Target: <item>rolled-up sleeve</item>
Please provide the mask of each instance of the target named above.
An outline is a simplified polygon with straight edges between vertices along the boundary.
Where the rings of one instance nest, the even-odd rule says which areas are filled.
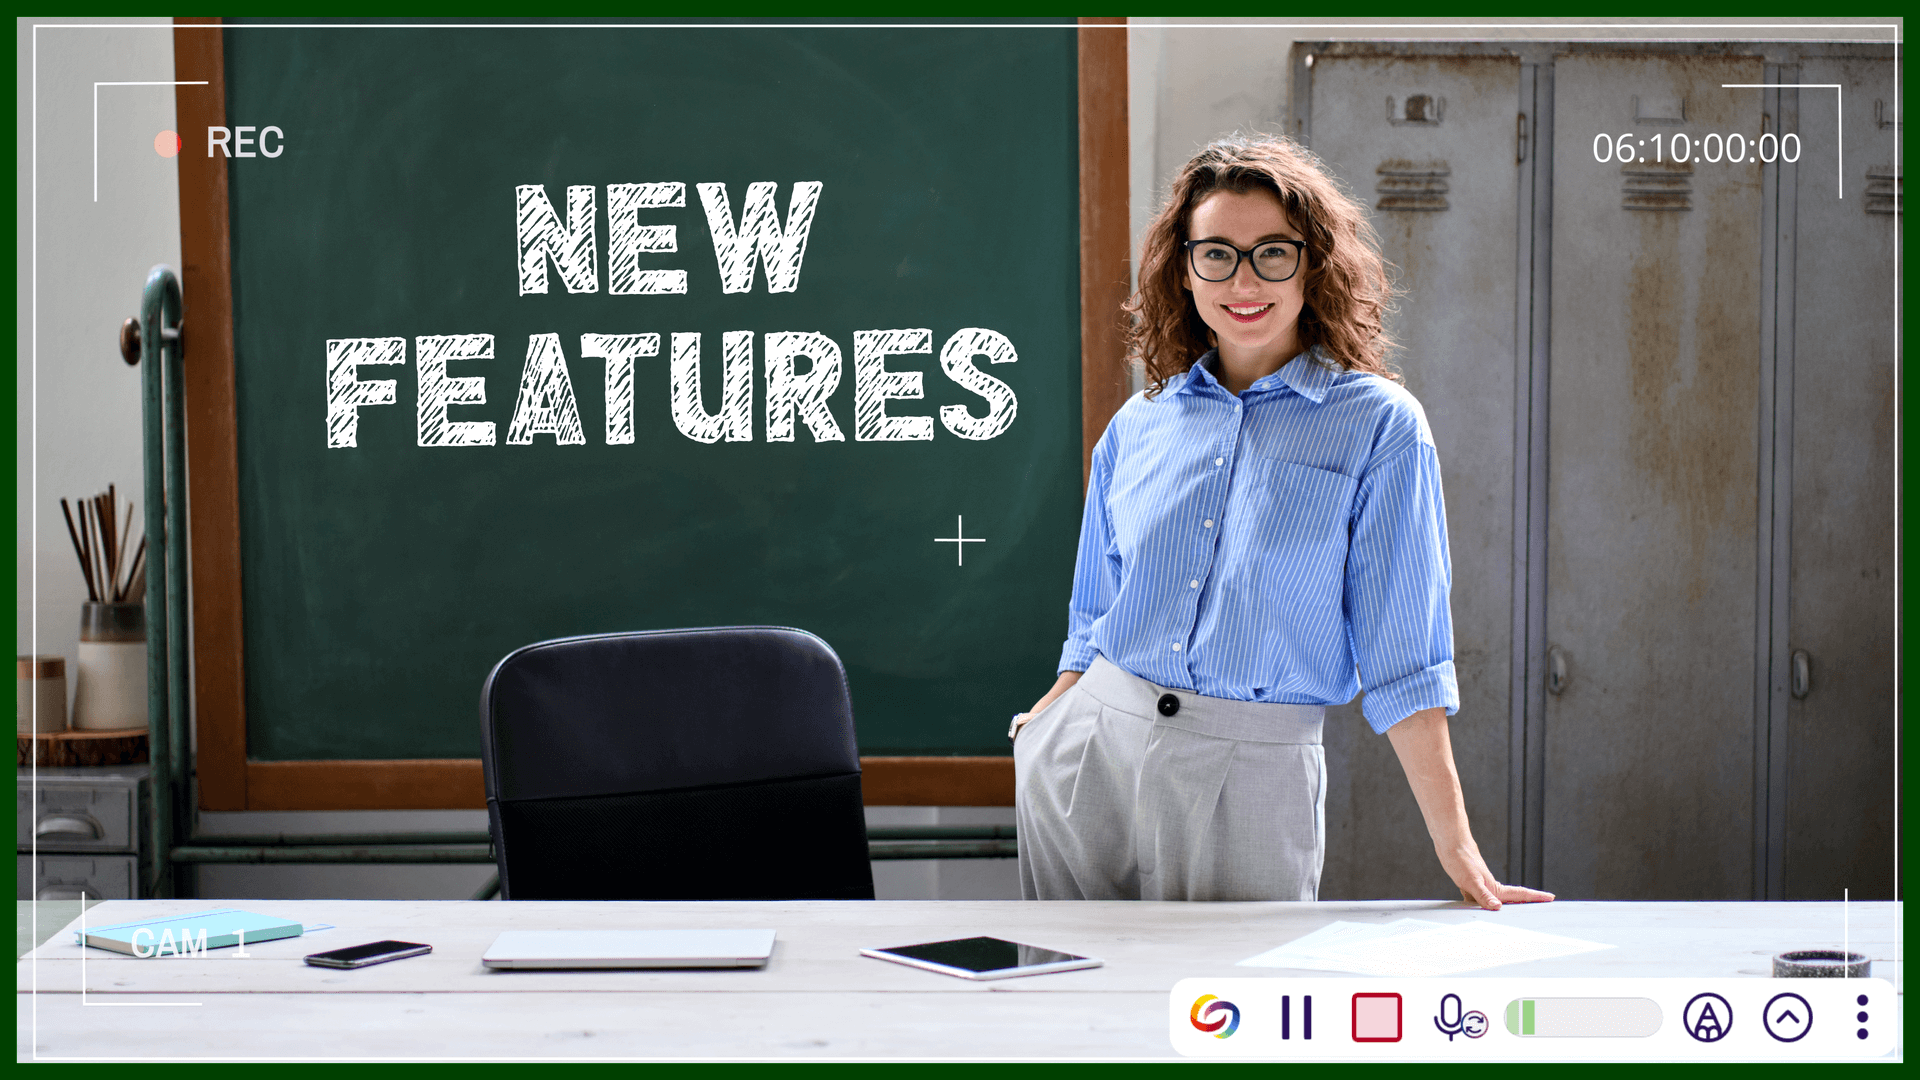
[[[1113,453],[1109,435],[1097,444],[1092,459],[1069,608],[1069,634],[1056,672],[1088,670],[1097,651],[1092,641],[1094,624],[1112,606],[1120,584],[1120,561],[1107,508],[1107,491],[1111,477]]]
[[[1441,706],[1450,715],[1459,709],[1449,605],[1450,561],[1438,458],[1432,445],[1421,440],[1369,468],[1357,492],[1347,563],[1345,598],[1347,625],[1364,695],[1363,712],[1372,729],[1381,733],[1416,711]]]

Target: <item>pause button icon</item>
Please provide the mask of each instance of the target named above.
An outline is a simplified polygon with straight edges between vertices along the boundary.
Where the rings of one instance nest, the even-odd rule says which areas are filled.
[[[1313,1036],[1313,1027],[1312,996],[1302,995],[1301,1026],[1303,1040],[1311,1040]],[[1281,999],[1282,1006],[1281,1015],[1281,1039],[1290,1040],[1292,1036],[1292,1012],[1290,995],[1283,995]]]

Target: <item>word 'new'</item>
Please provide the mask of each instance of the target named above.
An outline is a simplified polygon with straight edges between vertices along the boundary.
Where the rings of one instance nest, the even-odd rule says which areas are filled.
[[[764,267],[768,292],[795,292],[822,183],[793,183],[784,227],[775,208],[775,182],[750,183],[740,218],[736,223],[724,183],[696,184],[713,242],[724,294],[751,292],[757,259]],[[548,293],[548,260],[557,268],[568,293],[593,293],[599,290],[596,189],[586,184],[566,188],[567,220],[564,228],[543,184],[516,187],[519,290],[521,295]],[[688,293],[688,274],[684,269],[640,269],[640,256],[678,252],[677,226],[640,221],[642,211],[686,207],[685,185],[677,182],[607,185],[607,291],[614,295],[659,295]]]
[[[835,340],[816,332],[765,333],[762,379],[766,442],[794,442],[797,416],[817,443],[843,441],[845,437],[827,402],[841,382],[842,352]],[[672,421],[685,437],[704,443],[753,441],[754,335],[750,330],[722,333],[721,404],[717,412],[708,412],[701,392],[701,333],[670,334],[669,378]],[[486,378],[448,374],[449,362],[493,359],[495,338],[487,334],[417,336],[415,346],[417,442],[422,447],[493,446],[497,440],[494,421],[450,419],[449,406],[486,404]],[[854,332],[854,433],[856,441],[918,441],[934,439],[932,416],[887,414],[887,401],[924,398],[923,372],[887,370],[888,355],[931,354],[932,332],[923,328]],[[976,417],[963,405],[942,405],[939,420],[954,436],[975,441],[993,439],[1011,427],[1018,409],[1013,389],[975,365],[976,355],[995,365],[1018,361],[1013,344],[996,330],[964,327],[948,337],[940,351],[940,366],[951,382],[986,401],[986,414]],[[551,435],[557,445],[583,445],[587,440],[559,333],[531,334],[505,443],[529,446],[537,435]],[[331,339],[326,342],[327,447],[355,448],[361,407],[397,404],[397,379],[359,379],[359,366],[405,364],[407,343],[403,337]],[[582,334],[579,355],[604,360],[605,443],[634,443],[635,360],[660,356],[660,334]]]

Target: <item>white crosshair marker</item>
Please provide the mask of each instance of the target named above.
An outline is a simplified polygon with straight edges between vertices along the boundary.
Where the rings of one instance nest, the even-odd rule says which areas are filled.
[[[956,537],[950,538],[934,538],[936,542],[950,542],[956,544],[957,566],[964,566],[964,544],[971,542],[984,542],[984,538],[964,538],[964,517],[957,514]]]
[[[1721,84],[1723,88],[1796,88],[1835,89],[1837,93],[1836,102],[1836,148],[1837,198],[1844,199],[1844,113],[1843,108],[1844,84],[1807,84],[1761,83],[1757,84]]]

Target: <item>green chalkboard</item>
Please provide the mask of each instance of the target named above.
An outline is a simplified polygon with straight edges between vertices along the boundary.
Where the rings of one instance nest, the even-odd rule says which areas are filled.
[[[1081,495],[1076,55],[1073,28],[297,28],[236,25],[224,30],[227,126],[269,139],[228,162],[248,756],[259,761],[477,757],[477,695],[490,666],[518,645],[571,634],[731,624],[783,624],[818,633],[846,662],[863,754],[1004,754],[1006,717],[1049,685],[1063,638]],[[929,417],[930,439],[860,439],[855,408],[911,375],[857,379],[859,331],[926,331],[892,337],[885,373],[918,373],[924,396],[882,401],[887,417]],[[446,362],[446,377],[484,380],[484,403],[420,410],[422,338],[491,335],[491,357]],[[583,335],[659,335],[658,355],[631,358],[631,442],[609,441],[608,360],[583,354]],[[748,231],[753,188],[771,182],[775,232],[762,234],[749,292],[725,292],[717,250]],[[684,434],[672,411],[672,335],[699,334],[697,431],[732,433],[709,442]],[[751,428],[726,427],[722,340],[732,331],[751,343]],[[772,354],[797,341],[804,350],[777,373],[794,421],[791,442],[768,438]],[[492,445],[420,445],[442,423],[491,425]],[[569,187],[591,197],[594,243],[578,257]],[[795,193],[817,184],[803,255],[777,246],[796,234]],[[639,271],[684,270],[684,293],[632,293]],[[728,226],[716,241],[701,184],[724,185]],[[522,241],[532,249],[547,291],[525,292]],[[822,338],[838,349],[840,378],[828,387]],[[791,291],[771,292],[769,269],[798,272]],[[542,248],[543,204],[562,237]],[[951,373],[942,352],[955,342],[967,371]]]

